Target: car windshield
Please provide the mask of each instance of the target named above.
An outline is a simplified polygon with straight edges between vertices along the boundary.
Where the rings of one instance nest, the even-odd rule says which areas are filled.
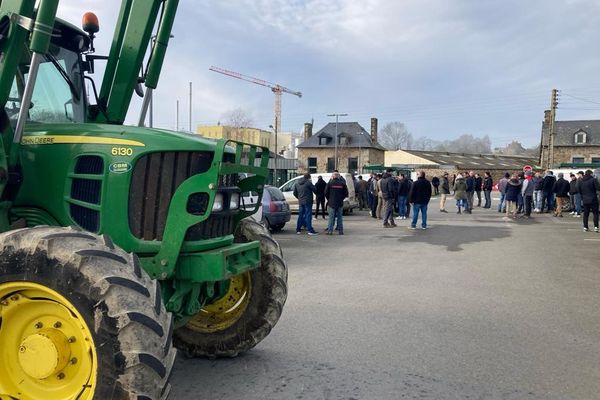
[[[28,113],[28,121],[33,122],[57,123],[84,122],[85,114],[85,103],[83,94],[78,53],[51,44],[48,55],[41,62]],[[14,126],[20,109],[22,96],[29,74],[29,65],[21,65],[12,85],[10,95],[5,107],[6,111]]]

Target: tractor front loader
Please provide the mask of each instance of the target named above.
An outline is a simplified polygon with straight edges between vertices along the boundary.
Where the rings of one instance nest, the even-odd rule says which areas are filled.
[[[177,348],[192,356],[231,357],[250,349],[267,336],[279,318],[287,296],[287,271],[279,245],[262,225],[247,217],[255,211],[240,208],[241,193],[248,191],[262,192],[267,173],[268,149],[233,141],[214,141],[190,134],[143,127],[143,121],[160,74],[178,4],[178,0],[123,0],[109,56],[94,55],[93,40],[100,26],[92,13],[85,14],[82,29],[56,18],[58,0],[0,0],[0,248],[0,399],[164,399],[169,395],[169,379]],[[123,125],[134,91],[144,95],[139,127]],[[94,68],[99,62],[106,62],[100,90],[95,85]]]

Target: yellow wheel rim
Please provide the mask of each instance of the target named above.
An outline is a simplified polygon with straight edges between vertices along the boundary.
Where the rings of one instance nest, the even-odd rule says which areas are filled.
[[[97,366],[97,358],[91,332],[80,313],[66,298],[48,287],[33,282],[9,282],[0,284],[0,399],[3,395],[22,400],[37,399],[92,399],[95,390]]]
[[[250,300],[251,290],[251,282],[250,271],[230,278],[229,287],[225,295],[213,303],[205,306],[195,315],[188,322],[186,326],[195,331],[205,333],[211,333],[224,330],[230,327],[239,320],[246,310]]]

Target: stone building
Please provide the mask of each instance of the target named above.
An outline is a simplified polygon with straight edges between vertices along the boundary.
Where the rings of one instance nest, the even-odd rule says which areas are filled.
[[[237,127],[222,125],[202,125],[197,127],[196,133],[206,138],[219,139],[229,139],[239,141],[256,145],[268,147],[273,151],[274,142],[272,139],[273,134],[269,131],[259,129],[255,128]]]
[[[541,133],[541,146],[540,163],[543,168],[600,168],[600,120],[554,121],[554,135],[552,139],[550,133],[552,123],[550,111],[546,111]]]
[[[298,173],[307,172],[311,173],[324,172],[332,172],[335,168],[335,161],[336,141],[337,139],[337,168],[340,172],[361,173],[363,166],[371,164],[383,164],[385,148],[377,142],[377,118],[371,118],[371,130],[370,134],[357,122],[338,122],[336,138],[336,123],[329,123],[315,134],[312,134],[312,124],[306,123],[304,127],[304,141],[297,146],[298,152]]]

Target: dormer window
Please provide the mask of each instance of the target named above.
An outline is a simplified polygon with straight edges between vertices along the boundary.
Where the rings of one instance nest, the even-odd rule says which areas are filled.
[[[585,144],[587,140],[587,135],[585,131],[579,131],[574,134],[574,143],[577,144]]]
[[[345,145],[349,144],[349,138],[345,136],[340,136],[339,139],[339,145]]]
[[[328,139],[327,137],[323,136],[321,137],[319,137],[319,145],[327,145]]]

